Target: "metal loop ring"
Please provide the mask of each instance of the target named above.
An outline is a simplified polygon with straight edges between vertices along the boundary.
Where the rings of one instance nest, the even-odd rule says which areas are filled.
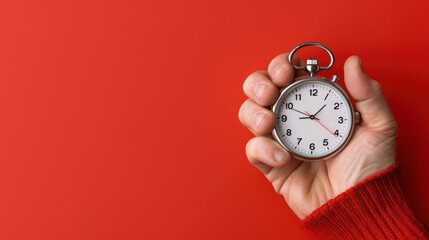
[[[331,50],[324,45],[319,43],[313,42],[307,42],[302,44],[301,44],[292,50],[290,54],[289,55],[288,59],[293,68],[297,70],[304,70],[305,68],[305,66],[299,67],[294,65],[292,61],[292,58],[296,51],[300,49],[301,48],[308,46],[314,46],[319,47],[323,49],[329,53],[331,59],[331,63],[326,67],[320,67],[320,70],[328,70],[332,68],[334,64],[335,60],[335,58]]]

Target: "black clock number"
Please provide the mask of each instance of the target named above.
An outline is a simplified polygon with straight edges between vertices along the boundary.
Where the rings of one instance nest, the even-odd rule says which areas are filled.
[[[343,117],[339,117],[338,123],[342,124],[344,121]]]
[[[310,149],[311,150],[315,150],[315,144],[314,143],[310,143],[309,147]]]
[[[282,115],[281,117],[281,121],[284,122],[288,121],[287,120],[287,116],[286,115]]]
[[[302,140],[302,138],[297,138],[298,142],[298,146]]]
[[[286,103],[285,106],[286,104],[286,109],[293,109],[293,103]]]
[[[328,144],[328,139],[324,139],[323,141],[323,145],[326,146],[328,146],[329,142]]]
[[[301,100],[301,94],[296,94],[295,96],[296,100]]]
[[[337,129],[334,133],[334,135],[338,137],[339,133],[339,131]]]
[[[287,136],[291,136],[292,132],[291,129],[287,129],[286,134]]]
[[[334,110],[339,110],[339,105],[341,105],[337,102],[335,102],[334,105]]]
[[[316,89],[310,89],[310,96],[319,96],[317,95],[318,91],[317,89]]]

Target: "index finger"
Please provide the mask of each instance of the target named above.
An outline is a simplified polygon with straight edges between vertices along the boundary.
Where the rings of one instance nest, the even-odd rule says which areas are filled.
[[[288,59],[289,53],[284,53],[274,58],[270,63],[268,67],[268,73],[270,77],[274,84],[278,87],[284,87],[290,84],[296,76],[297,77],[302,76],[308,74],[302,70],[295,72]],[[305,62],[295,55],[292,57],[292,61],[295,66],[304,66]]]

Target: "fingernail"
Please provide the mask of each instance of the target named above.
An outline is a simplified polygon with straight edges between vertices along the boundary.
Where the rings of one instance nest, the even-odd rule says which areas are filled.
[[[275,158],[276,162],[282,162],[285,156],[284,152],[280,150],[275,150],[273,154],[274,156],[274,160]]]
[[[263,96],[267,88],[268,87],[264,84],[258,84],[255,88],[255,92],[256,96],[258,99],[262,99]]]
[[[284,66],[280,64],[278,64],[274,69],[274,77],[276,78],[280,78],[282,75],[284,71]]]
[[[265,122],[266,114],[261,112],[259,114],[258,112],[256,116],[255,117],[255,123],[257,127],[257,128],[261,128],[261,125],[262,127],[264,120]]]

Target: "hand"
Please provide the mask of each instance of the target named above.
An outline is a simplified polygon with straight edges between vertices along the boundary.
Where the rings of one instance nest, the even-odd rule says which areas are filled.
[[[272,60],[267,71],[261,71],[251,74],[244,83],[243,90],[249,98],[243,104],[239,112],[239,119],[255,136],[246,144],[246,153],[250,162],[261,171],[272,184],[277,193],[283,195],[285,200],[301,220],[325,203],[365,179],[393,165],[396,161],[396,147],[397,125],[394,117],[383,94],[380,84],[364,73],[360,60],[357,56],[353,56],[348,59],[344,66],[345,84],[350,94],[356,101],[356,110],[361,113],[361,123],[356,126],[351,140],[345,148],[336,156],[326,161],[304,162],[295,158],[273,140],[271,133],[275,125],[276,119],[273,113],[266,108],[274,103],[279,95],[279,89],[289,85],[294,78],[306,74],[302,71],[295,72],[287,60],[288,54],[283,54]],[[297,57],[293,57],[294,65],[303,65],[302,61]]]

